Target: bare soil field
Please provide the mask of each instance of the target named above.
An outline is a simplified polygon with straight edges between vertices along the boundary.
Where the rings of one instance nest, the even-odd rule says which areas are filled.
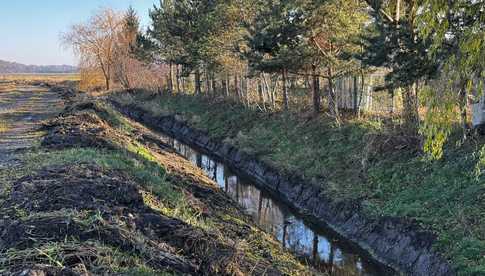
[[[40,133],[38,130],[42,120],[53,117],[63,108],[63,104],[58,93],[50,91],[45,88],[29,86],[17,86],[11,83],[0,84],[0,167],[11,165],[7,160],[11,161],[15,159],[15,153],[20,150],[29,148],[39,139]]]

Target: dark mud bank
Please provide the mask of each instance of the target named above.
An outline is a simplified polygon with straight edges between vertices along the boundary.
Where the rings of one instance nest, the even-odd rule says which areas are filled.
[[[360,203],[355,201],[338,201],[326,195],[322,188],[314,183],[310,183],[295,175],[289,176],[282,175],[274,168],[239,150],[233,146],[210,138],[205,132],[192,128],[186,123],[179,120],[174,116],[156,117],[133,105],[125,106],[112,102],[118,110],[127,116],[148,126],[171,136],[187,144],[192,145],[218,158],[230,166],[246,175],[259,185],[304,215],[308,217],[314,222],[330,228],[348,240],[356,244],[369,253],[378,261],[390,266],[403,273],[413,275],[456,275],[448,262],[431,248],[435,239],[433,234],[423,231],[416,225],[398,218],[384,217],[377,219],[369,218],[363,214]]]

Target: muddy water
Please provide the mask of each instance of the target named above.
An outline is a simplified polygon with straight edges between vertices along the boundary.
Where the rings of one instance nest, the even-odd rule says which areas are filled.
[[[396,275],[391,270],[370,260],[363,252],[342,240],[328,230],[305,221],[292,210],[266,192],[237,174],[222,163],[177,140],[164,136],[161,138],[167,142],[180,154],[205,171],[207,175],[217,182],[220,188],[238,202],[262,229],[271,234],[287,248],[309,265],[320,271],[330,272],[331,275],[345,276],[350,275]]]

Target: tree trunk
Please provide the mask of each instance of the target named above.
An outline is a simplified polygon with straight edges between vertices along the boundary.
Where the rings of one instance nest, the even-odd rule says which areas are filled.
[[[390,103],[389,108],[390,108],[389,112],[391,116],[392,115],[394,114],[394,108],[395,110],[394,104],[395,94],[395,90],[396,89],[392,88],[389,90],[390,98]]]
[[[225,83],[225,91],[226,97],[229,97],[230,95],[230,89],[229,91],[230,87],[229,87],[230,85],[229,76],[230,75],[226,74]]]
[[[110,78],[109,77],[105,77],[105,82],[106,90],[110,90]]]
[[[239,83],[237,74],[236,73],[234,77],[235,93],[238,100],[240,100],[241,99],[240,94],[239,87]]]
[[[408,127],[412,134],[416,134],[419,127],[419,114],[418,110],[417,87],[417,83],[413,83],[413,84],[408,86],[403,93],[403,107],[404,123],[406,127]]]
[[[289,110],[289,100],[288,95],[287,78],[287,70],[285,69],[282,70],[283,95],[284,110],[287,111]]]
[[[206,68],[205,74],[206,90],[206,95],[209,96],[210,96],[211,92],[210,83],[210,75],[208,70]]]
[[[361,110],[363,95],[365,87],[365,75],[364,70],[361,70],[360,73],[361,81],[360,86],[360,90],[358,102],[357,111],[358,116],[360,119],[361,114]]]
[[[196,69],[195,74],[194,83],[195,81],[195,94],[197,94],[197,95],[201,93],[201,86],[200,77],[200,73],[199,69]]]
[[[172,94],[173,92],[173,73],[172,75],[173,67],[173,63],[171,62],[169,62],[169,66],[168,81],[168,90],[169,94]]]
[[[321,108],[321,104],[320,87],[319,77],[317,73],[317,69],[316,65],[312,65],[312,78],[313,86],[312,84],[313,96],[313,105],[314,113],[317,114],[320,112]]]
[[[217,83],[215,78],[214,73],[211,74],[212,86],[212,92],[214,97],[218,96],[217,95]]]
[[[328,68],[328,89],[329,95],[328,93],[329,99],[329,107],[330,113],[335,119],[338,125],[340,125],[340,119],[338,101],[337,96],[334,85],[333,72],[332,68]]]
[[[250,99],[249,94],[250,86],[249,79],[246,75],[244,78],[243,84],[244,88],[244,92],[246,103],[249,108],[250,105]]]
[[[266,78],[266,76],[263,72],[262,75],[262,76],[264,84],[264,89],[266,92],[272,108],[275,109],[275,99],[273,91],[270,86]]]
[[[260,77],[258,80],[258,92],[259,98],[264,110],[266,111],[266,102],[263,90],[263,87],[262,82]]]
[[[467,91],[466,87],[467,81],[466,79],[462,79],[460,87],[459,99],[460,105],[460,115],[463,133],[463,140],[466,140],[469,130],[469,128],[467,120],[467,103],[468,105],[467,96]]]
[[[180,70],[179,65],[176,65],[176,84],[177,92],[179,95],[181,91],[180,88]]]

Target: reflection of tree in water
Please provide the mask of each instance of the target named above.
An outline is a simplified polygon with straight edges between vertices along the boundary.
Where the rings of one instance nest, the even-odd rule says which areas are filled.
[[[342,268],[342,273],[338,275],[361,275],[365,274],[365,272],[363,268],[363,265],[359,257],[355,255],[351,254],[347,254],[339,250],[341,259],[337,261],[338,267]]]
[[[279,207],[272,199],[265,197],[261,193],[261,197],[258,200],[258,214],[259,212],[258,221],[259,223],[267,232],[272,233],[278,238],[278,240],[282,241],[283,233],[283,224],[285,219],[283,211]]]
[[[317,249],[313,256],[313,260],[316,265],[324,270],[328,271],[332,275],[342,276],[355,275],[365,275],[365,272],[363,268],[363,265],[358,256],[351,254],[346,254],[333,243],[329,242],[326,238],[319,236],[315,236],[318,241]]]
[[[186,145],[181,143],[177,140],[171,140],[171,144],[176,151],[187,159],[192,163],[196,165],[198,165],[199,153],[192,148]]]
[[[362,263],[359,257],[353,254],[349,254],[345,253],[333,243],[324,237],[316,234],[313,230],[306,226],[303,221],[292,216],[286,218],[287,223],[283,224],[283,231],[285,231],[281,237],[284,237],[283,245],[301,256],[306,256],[307,259],[318,267],[331,273],[331,275],[345,276],[350,275],[363,275],[365,274]]]
[[[176,140],[173,141],[173,146],[176,151],[181,154],[184,155],[184,151],[183,150],[184,146],[185,145]]]
[[[241,206],[247,210],[253,217],[257,219],[258,217],[259,201],[261,193],[259,189],[254,186],[250,185],[246,185],[240,182],[238,186],[239,190],[239,197],[238,201]]]
[[[232,175],[233,176],[228,176],[227,179],[226,184],[227,182],[227,188],[226,190],[227,192],[232,198],[237,200],[237,189],[238,179],[236,176]]]

